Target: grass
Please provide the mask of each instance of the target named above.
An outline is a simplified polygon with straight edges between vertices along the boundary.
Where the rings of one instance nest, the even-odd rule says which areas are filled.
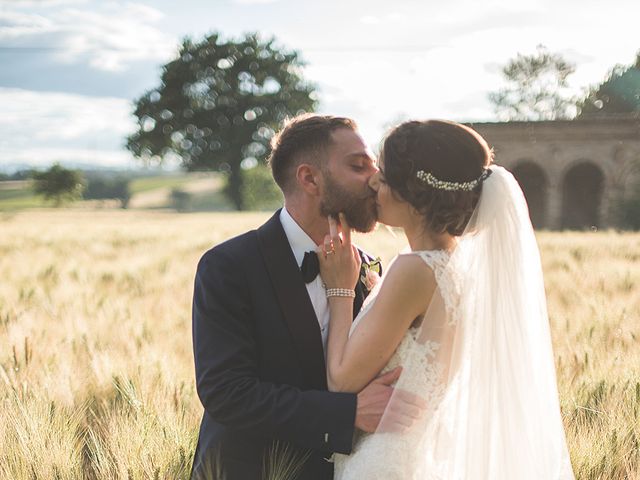
[[[220,190],[214,190],[216,191],[192,193],[190,198],[189,205],[189,211],[197,212],[210,211],[234,211],[235,209],[228,198],[224,196],[223,192]]]
[[[170,194],[172,189],[178,188],[187,190],[203,178],[202,174],[186,173],[180,173],[171,175],[156,175],[147,177],[133,178],[130,183],[131,201],[132,208],[150,209],[167,208],[174,209]],[[24,182],[0,182],[0,211],[11,212],[29,209],[53,208],[53,203],[45,201],[43,197],[34,193],[28,180]],[[233,208],[229,201],[223,194],[220,180],[211,175],[211,189],[190,192],[190,211],[219,211],[232,210]],[[76,201],[67,208],[94,208],[103,201]],[[153,200],[144,202],[142,207],[137,207],[137,200],[144,197],[148,199],[150,194]],[[107,201],[104,205],[113,205]]]
[[[174,175],[145,177],[132,180],[130,184],[130,189],[132,194],[140,193],[163,188],[175,188],[183,186],[192,179],[188,176],[183,174]]]
[[[6,212],[0,220],[0,479],[108,479],[187,478],[202,411],[195,392],[191,345],[190,314],[193,278],[198,257],[212,245],[264,222],[268,213],[203,213],[181,214],[160,211],[74,210]],[[562,409],[574,469],[579,480],[640,479],[640,234],[607,232],[589,233],[542,233],[538,236],[542,251]],[[405,242],[383,229],[372,235],[357,237],[360,245],[388,261]]]
[[[11,211],[32,208],[41,208],[47,206],[42,196],[37,196],[27,183],[20,186],[5,188],[0,188],[0,210]]]

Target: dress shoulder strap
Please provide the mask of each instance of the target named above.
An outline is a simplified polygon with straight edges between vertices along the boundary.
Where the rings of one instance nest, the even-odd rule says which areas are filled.
[[[459,272],[450,264],[451,254],[445,250],[427,250],[425,251],[417,251],[412,253],[418,256],[433,270],[440,294],[444,301],[448,312],[450,325],[457,321],[460,298],[461,298],[460,283],[458,276]]]
[[[422,251],[416,251],[411,253],[417,255],[433,270],[437,277],[441,275],[443,271],[446,267],[450,259],[450,255],[447,251],[443,250],[426,250]]]

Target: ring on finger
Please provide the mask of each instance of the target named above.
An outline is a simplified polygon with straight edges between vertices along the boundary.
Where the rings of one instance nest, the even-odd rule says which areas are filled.
[[[333,242],[329,241],[328,242],[326,238],[324,245],[323,251],[324,251],[325,256],[335,252],[335,248]]]

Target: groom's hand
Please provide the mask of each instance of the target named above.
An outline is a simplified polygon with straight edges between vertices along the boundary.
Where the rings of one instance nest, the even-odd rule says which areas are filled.
[[[402,366],[397,368],[375,379],[358,394],[355,427],[369,433],[377,431],[392,432],[403,432],[409,429],[423,414],[427,405],[423,398],[402,390],[394,390],[390,385],[400,377]],[[393,404],[389,406],[389,401],[394,393]],[[379,424],[384,414],[384,425]]]
[[[393,393],[393,387],[389,386],[394,382],[397,381],[401,373],[402,368],[398,367],[393,370],[376,378],[363,389],[357,396],[357,406],[355,422],[355,427],[365,432],[372,433],[376,431],[385,410]]]

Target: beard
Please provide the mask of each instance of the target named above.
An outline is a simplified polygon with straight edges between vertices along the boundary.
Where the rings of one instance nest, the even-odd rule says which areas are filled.
[[[375,199],[375,193],[367,187],[359,192],[352,191],[344,187],[334,180],[330,173],[324,171],[325,187],[325,193],[320,205],[321,214],[324,216],[332,216],[337,219],[339,213],[343,213],[350,226],[355,230],[362,233],[366,233],[372,231],[376,224],[377,220],[377,215]]]

